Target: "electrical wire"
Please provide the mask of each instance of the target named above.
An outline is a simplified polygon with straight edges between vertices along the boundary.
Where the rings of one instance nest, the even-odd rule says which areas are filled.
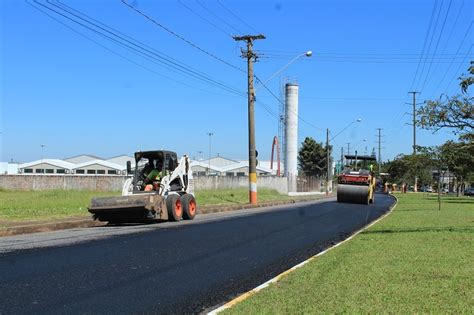
[[[46,9],[51,11],[60,16],[77,24],[102,37],[107,39],[124,48],[143,57],[146,57],[168,68],[185,75],[220,88],[232,93],[240,95],[245,94],[237,89],[236,89],[214,79],[200,72],[195,70],[188,66],[166,57],[158,51],[150,49],[145,46],[141,45],[139,41],[135,41],[120,35],[113,31],[113,28],[102,26],[96,23],[90,21],[62,7],[48,1],[45,1],[49,4],[57,8],[57,9],[43,4],[35,0],[34,3],[41,6]],[[66,13],[63,13],[57,10],[59,9]]]
[[[66,24],[44,10],[40,8],[35,6],[28,1],[25,2],[31,6],[35,9],[41,12],[53,20],[62,25],[71,31],[88,40],[108,51],[113,54],[120,57],[128,62],[157,75],[166,79],[185,86],[191,88],[202,91],[207,93],[216,94],[212,92],[189,84],[175,79],[171,77],[158,72],[135,61],[129,58],[124,55],[117,52],[102,44],[88,36],[80,32]],[[152,61],[152,60],[144,56],[142,57]]]
[[[443,77],[438,82],[438,84],[435,89],[433,95],[429,98],[432,99],[434,94],[436,92],[444,81],[451,68],[454,63],[450,63],[447,70],[444,73]],[[461,49],[470,31],[473,24],[473,22],[471,21],[458,47],[457,51],[458,53]],[[446,92],[446,91],[451,84],[451,80],[450,82],[444,92]],[[461,64],[458,68],[458,69],[456,72],[460,70]],[[466,55],[465,59],[469,54],[466,54]]]
[[[445,90],[444,94],[447,94],[447,91],[451,85],[455,80],[457,77],[458,79],[458,75],[460,75],[460,71],[463,64],[466,64],[466,60],[464,60],[464,62],[460,64],[456,71],[455,71],[454,75],[450,81],[449,82]],[[469,53],[472,49],[472,48],[474,45],[471,44],[471,45],[468,51]]]
[[[214,23],[210,21],[203,16],[196,12],[190,7],[182,2],[181,0],[177,0],[178,3],[189,11],[193,14],[197,16],[202,20],[213,27],[227,36],[232,38],[232,35]]]
[[[138,9],[134,6],[130,4],[125,0],[121,0],[122,3],[155,25],[159,27],[167,32],[172,35],[183,41],[194,48],[214,59],[232,68],[245,73],[245,70],[242,69],[226,61],[212,53],[200,47],[196,44],[187,39],[173,31],[142,11]]]
[[[430,38],[427,52],[429,53],[431,49],[431,47],[436,31],[438,24],[439,19],[442,9],[444,1],[445,0],[441,0],[441,3],[437,13],[435,22],[434,26],[433,31]],[[423,66],[422,67],[421,72],[416,85],[415,86],[417,91],[423,77],[423,75],[428,57],[425,56],[425,62],[423,62]]]
[[[439,0],[436,0],[433,6],[433,8],[431,14],[429,25],[424,39],[422,51],[420,55],[419,60],[413,80],[409,90],[412,91],[413,91],[414,85],[416,80],[423,56],[425,52],[426,45],[431,28],[438,1]]]
[[[436,53],[446,24],[447,18],[448,18],[451,7],[453,0],[450,0],[444,19],[435,47],[433,55],[436,56]],[[420,91],[423,91],[429,77],[429,75],[433,62],[430,62],[426,76],[421,88]],[[430,60],[433,61],[433,59]]]
[[[266,90],[281,104],[284,106],[284,102],[269,89],[256,75],[255,78],[255,79],[260,82],[260,83],[264,88]],[[293,111],[294,114],[296,114],[299,120],[316,129],[322,131],[324,131],[324,129],[320,128],[308,121],[303,118],[298,114],[295,112],[297,111]]]
[[[196,0],[196,3],[200,6],[206,11],[220,21],[235,31],[239,34],[242,34],[242,32],[232,25],[228,23],[228,22],[221,18],[213,12],[200,1],[198,0]]]
[[[262,34],[254,29],[256,28],[254,28],[243,20],[227,7],[219,0],[217,0],[218,4],[221,6],[230,14],[235,18],[241,22],[241,23],[245,25],[257,34]]]

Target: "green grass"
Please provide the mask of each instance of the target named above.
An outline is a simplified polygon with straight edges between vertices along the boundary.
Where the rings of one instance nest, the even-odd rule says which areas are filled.
[[[474,199],[465,197],[443,197],[442,211],[438,211],[436,196],[425,197],[421,194],[398,194],[399,203],[393,213],[354,239],[318,258],[226,312],[234,314],[291,314],[314,313],[453,313],[474,314]]]
[[[7,222],[33,220],[43,220],[56,219],[77,216],[89,216],[87,208],[92,197],[120,195],[120,192],[73,191],[69,190],[29,191],[16,191],[0,190],[0,227]],[[248,190],[244,188],[243,189],[227,190],[200,190],[196,192],[196,197],[197,201],[200,206],[213,205],[239,204],[248,203]],[[288,196],[279,194],[276,190],[266,189],[260,189],[258,197],[260,202],[290,199]]]
[[[30,191],[18,191],[0,190],[0,221],[7,221],[43,220],[76,216],[88,216],[87,207],[92,197],[119,195],[120,192],[75,191],[69,190]]]
[[[244,204],[248,203],[249,197],[249,193],[248,189],[244,188],[238,189],[229,189],[207,190],[197,190],[195,196],[196,194],[196,199],[199,205],[211,205],[234,204]],[[276,190],[264,188],[259,188],[258,193],[258,201],[261,202],[271,201],[286,200],[293,199],[285,195],[279,194]]]

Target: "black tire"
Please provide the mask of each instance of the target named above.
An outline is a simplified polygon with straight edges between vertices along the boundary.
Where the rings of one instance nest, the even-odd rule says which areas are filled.
[[[175,194],[172,194],[167,197],[166,201],[169,221],[179,221],[182,219],[183,209],[181,199],[179,195]]]
[[[191,220],[195,218],[197,207],[196,202],[194,196],[190,194],[184,194],[181,198],[182,203],[183,207],[183,219],[187,220]]]

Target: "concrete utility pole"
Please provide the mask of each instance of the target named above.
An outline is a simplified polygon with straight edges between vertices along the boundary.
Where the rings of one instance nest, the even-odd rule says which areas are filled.
[[[41,149],[41,163],[43,161],[43,157],[44,147],[47,145],[44,144],[42,144],[40,145]]]
[[[381,132],[382,128],[377,128],[378,132],[378,159],[377,157],[378,163],[378,174],[380,177],[381,167]]]
[[[344,149],[345,148],[341,147],[341,162],[340,171],[341,173],[344,168]]]
[[[245,41],[247,44],[247,51],[242,50],[242,57],[247,59],[248,71],[247,75],[248,77],[248,125],[249,147],[249,201],[252,205],[257,203],[257,184],[256,161],[255,127],[254,112],[255,95],[253,77],[254,79],[253,68],[253,62],[259,57],[253,51],[253,40],[264,39],[266,38],[263,34],[256,35],[234,36],[234,40],[239,41]]]
[[[327,127],[326,138],[326,147],[327,155],[326,153],[327,165],[326,184],[326,196],[330,195],[329,194],[330,175],[330,159],[329,140],[329,130]]]
[[[209,158],[208,165],[209,163],[208,172],[208,176],[210,175],[211,167],[211,137],[212,137],[214,133],[212,132],[208,132],[206,133],[209,137]]]
[[[416,94],[418,94],[421,92],[412,91],[408,92],[411,93],[413,97],[412,108],[412,115],[413,123],[412,121],[413,127],[413,156],[417,155],[416,154]],[[415,175],[414,188],[414,192],[417,192],[417,178]]]

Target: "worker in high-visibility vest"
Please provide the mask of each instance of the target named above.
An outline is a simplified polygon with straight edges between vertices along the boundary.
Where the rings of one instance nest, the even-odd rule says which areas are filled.
[[[162,179],[166,174],[163,170],[163,162],[161,161],[154,160],[150,160],[148,165],[148,169],[150,169],[144,180],[145,187],[144,190],[147,191],[155,190],[160,186],[158,186]]]

